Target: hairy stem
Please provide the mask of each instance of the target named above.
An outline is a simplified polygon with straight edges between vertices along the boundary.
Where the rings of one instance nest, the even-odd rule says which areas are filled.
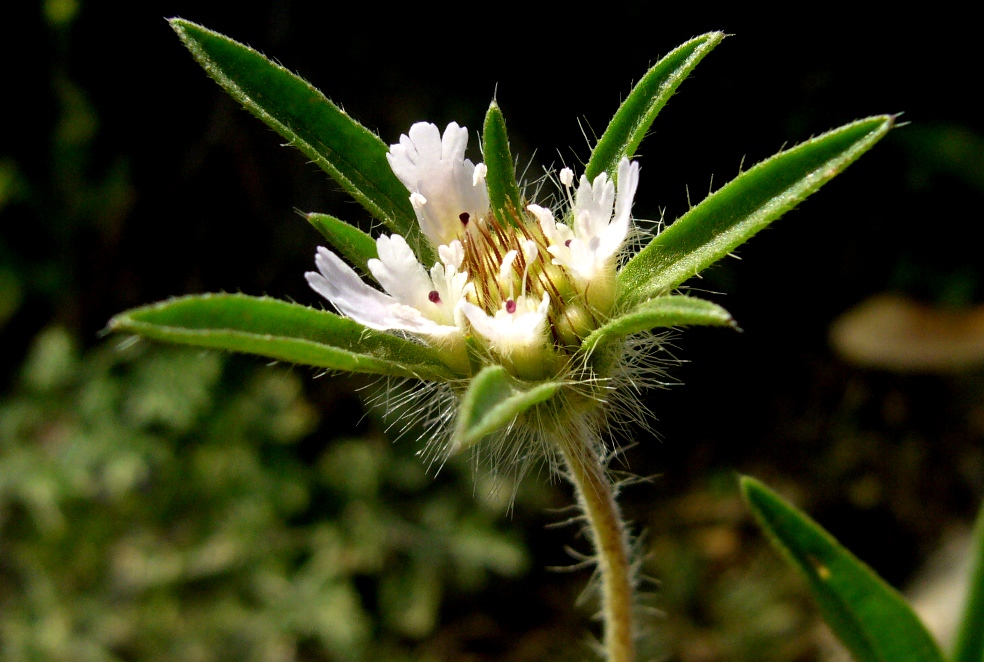
[[[589,525],[602,584],[602,599],[604,626],[604,647],[608,662],[635,662],[634,636],[632,615],[633,595],[633,581],[628,548],[628,536],[612,488],[597,452],[589,442],[575,434],[558,441],[567,469],[568,477],[575,486],[579,503]]]

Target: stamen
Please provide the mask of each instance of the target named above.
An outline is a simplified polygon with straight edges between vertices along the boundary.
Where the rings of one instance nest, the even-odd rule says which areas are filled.
[[[561,170],[560,175],[560,179],[562,183],[565,187],[571,187],[573,182],[574,176],[573,170],[566,167]]]
[[[561,181],[566,189],[566,195],[569,209],[573,210],[575,207],[574,200],[572,194],[572,187],[574,179],[574,174],[572,169],[564,167],[560,174]]]
[[[509,250],[503,258],[499,273],[499,279],[504,281],[510,278],[514,263],[518,255],[517,250]]]
[[[429,301],[436,304],[440,303],[441,299],[438,290],[433,290],[429,292],[428,297]]]
[[[516,312],[517,306],[516,301],[510,298],[506,302],[505,307],[506,313],[512,314]]]
[[[467,212],[461,212],[463,213],[459,214],[459,219],[463,225],[467,226],[469,222],[470,218],[470,214]]]
[[[533,261],[537,257],[538,253],[536,242],[530,239],[527,239],[521,242],[521,246],[524,258],[528,263]]]
[[[565,247],[569,247],[571,243],[572,240],[570,239],[566,239],[564,243]]]
[[[522,276],[521,285],[521,296],[525,297],[526,293],[527,281],[529,270],[532,263],[538,254],[537,244],[532,240],[527,239],[521,242],[521,246],[525,263]]]

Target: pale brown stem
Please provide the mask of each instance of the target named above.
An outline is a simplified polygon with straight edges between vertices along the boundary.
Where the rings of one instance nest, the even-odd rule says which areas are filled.
[[[628,537],[609,481],[604,468],[594,449],[582,440],[577,438],[558,440],[568,471],[568,475],[576,489],[578,500],[588,522],[597,558],[598,569],[602,583],[602,603],[604,623],[604,646],[608,662],[636,662],[632,613],[633,597],[633,585],[628,546]]]

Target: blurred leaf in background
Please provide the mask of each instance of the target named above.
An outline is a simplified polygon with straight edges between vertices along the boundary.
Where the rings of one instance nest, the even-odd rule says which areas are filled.
[[[447,489],[436,491],[417,458],[400,454],[380,435],[334,440],[309,464],[299,459],[296,446],[319,427],[318,413],[305,397],[298,375],[282,369],[260,368],[216,354],[136,344],[122,348],[104,346],[81,356],[65,329],[51,327],[35,340],[14,393],[0,405],[0,653],[1,659],[90,660],[206,660],[379,659],[381,647],[409,651],[436,628],[443,593],[480,590],[493,577],[512,577],[527,571],[528,557],[517,537],[499,528],[505,505],[471,508],[468,464],[445,467]]]

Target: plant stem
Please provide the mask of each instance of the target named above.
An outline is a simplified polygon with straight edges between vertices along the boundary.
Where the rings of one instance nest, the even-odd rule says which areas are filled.
[[[604,625],[604,647],[608,662],[635,662],[634,632],[632,615],[633,597],[633,585],[628,546],[628,536],[608,478],[596,450],[586,441],[575,433],[558,441],[567,469],[567,476],[575,486],[578,500],[588,522],[602,584],[602,601]]]

